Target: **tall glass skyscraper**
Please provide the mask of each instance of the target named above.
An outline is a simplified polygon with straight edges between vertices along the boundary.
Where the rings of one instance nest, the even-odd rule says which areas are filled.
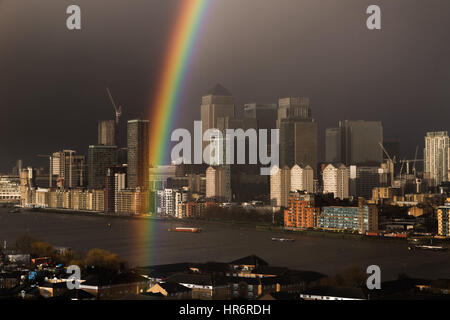
[[[129,120],[127,126],[127,143],[128,151],[127,155],[128,163],[128,188],[134,189],[135,188],[140,187],[145,189],[148,185],[149,175],[149,120],[137,120]]]

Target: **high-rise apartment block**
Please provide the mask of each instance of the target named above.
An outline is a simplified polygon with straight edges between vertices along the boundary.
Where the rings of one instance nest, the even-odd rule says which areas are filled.
[[[291,185],[290,190],[291,192],[304,191],[308,193],[314,193],[314,172],[311,166],[308,165],[304,167],[299,165],[296,165],[291,168],[290,172],[291,176],[290,179]]]
[[[133,189],[140,187],[144,189],[148,187],[149,175],[149,120],[129,120],[127,126],[127,143],[128,151],[127,155],[128,161],[127,177],[128,179],[128,188]]]
[[[440,132],[428,132],[425,138],[424,160],[425,164],[424,176],[428,181],[431,186],[437,186],[449,180],[449,170],[450,166],[449,164],[450,158],[449,154],[450,150],[449,145],[449,137],[447,131],[442,131]]]
[[[86,182],[86,165],[85,156],[81,155],[76,155],[76,151],[72,150],[64,150],[60,152],[55,152],[50,159],[50,169],[51,175],[57,177],[57,186],[61,188],[72,188],[81,187],[85,186]]]
[[[231,200],[231,193],[230,170],[230,165],[222,165],[224,166],[210,167],[206,170],[206,198],[214,199],[218,201],[227,202]]]
[[[97,145],[90,145],[88,152],[88,182],[89,188],[94,189],[101,189],[105,187],[105,182],[106,172],[107,168],[115,166],[117,163],[117,146]]]
[[[105,203],[104,207],[106,212],[117,212],[116,208],[117,206],[117,193],[122,190],[126,189],[126,167],[120,166],[114,167],[107,167],[105,174],[105,186],[104,188],[105,192],[104,197]]]
[[[275,166],[271,168],[270,183],[270,201],[273,206],[284,207],[288,207],[288,199],[291,188],[291,175],[289,167],[285,167],[281,168]]]
[[[349,168],[342,164],[338,164],[334,165],[329,163],[325,168],[322,173],[323,181],[323,194],[334,194],[334,198],[345,199],[349,198],[349,177],[350,175]]]
[[[321,210],[320,207],[316,207],[316,196],[311,194],[307,194],[299,192],[292,192],[289,197],[288,202],[287,208],[284,213],[284,226],[294,228],[313,228],[317,227],[317,225]]]

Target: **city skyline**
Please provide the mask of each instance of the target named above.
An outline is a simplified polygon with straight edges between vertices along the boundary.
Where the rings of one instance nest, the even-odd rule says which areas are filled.
[[[216,1],[210,11],[195,53],[179,112],[184,115],[173,126],[190,128],[194,120],[200,119],[198,108],[201,95],[215,83],[220,82],[236,96],[237,113],[241,114],[245,103],[272,103],[285,96],[305,96],[310,98],[313,115],[319,125],[319,159],[324,159],[324,129],[333,127],[338,120],[378,120],[383,122],[386,138],[400,138],[403,156],[412,158],[417,144],[423,150],[423,137],[426,131],[449,131],[446,121],[450,100],[447,67],[444,63],[448,50],[448,23],[444,17],[448,2],[440,2],[441,7],[423,8],[418,2],[400,1],[394,4],[380,1],[384,14],[381,32],[368,33],[365,27],[364,4],[352,1],[342,8],[327,0],[319,5],[309,0],[302,3],[263,1],[257,11],[249,2],[240,4],[238,11],[236,1]],[[65,6],[55,1],[42,2],[40,11],[20,0],[2,3],[0,43],[9,49],[0,54],[3,70],[0,85],[0,105],[5,115],[1,119],[0,149],[3,155],[0,161],[0,170],[9,171],[18,159],[23,159],[25,165],[41,161],[35,155],[69,147],[85,155],[89,145],[95,144],[97,121],[114,118],[105,88],[110,86],[118,103],[124,106],[124,119],[144,118],[156,82],[154,78],[167,36],[162,29],[173,21],[175,0],[163,3],[129,3],[126,14],[132,14],[137,24],[133,26],[112,23],[125,17],[117,2],[112,2],[109,12],[100,12],[100,4],[81,3],[85,12],[98,15],[98,21],[87,20],[84,29],[78,34],[71,34],[59,27],[61,18],[59,11]],[[103,37],[100,44],[94,43],[104,23],[110,25],[111,31]],[[47,21],[34,28],[32,16]],[[247,17],[254,17],[252,25],[246,23],[245,33],[241,28]],[[128,46],[141,48],[132,52],[122,49]],[[232,26],[226,18],[232,14],[235,21]],[[36,52],[30,60],[23,52]],[[336,17],[335,24],[327,22],[329,16]],[[53,47],[48,46],[48,38],[55,39]],[[120,131],[125,132],[126,123],[122,121]],[[29,35],[26,41],[19,36],[25,33]],[[235,43],[240,45],[239,56],[236,52]],[[147,34],[152,27],[159,32]],[[16,27],[11,31],[12,18]],[[307,31],[314,29],[314,37]],[[284,18],[295,15],[296,19]],[[4,134],[15,131],[15,135]]]

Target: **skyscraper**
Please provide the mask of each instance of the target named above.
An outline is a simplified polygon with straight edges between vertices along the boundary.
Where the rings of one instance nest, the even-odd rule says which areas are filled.
[[[350,191],[350,195],[356,198],[362,197],[369,200],[372,196],[373,189],[380,186],[380,180],[379,167],[364,167],[352,165],[350,167],[350,183],[349,187]]]
[[[91,145],[88,151],[88,182],[89,188],[96,189],[100,189],[104,188],[105,184],[105,177],[107,168],[117,165],[117,147],[115,146],[97,145],[99,146]]]
[[[99,121],[98,126],[98,145],[112,146],[116,145],[116,125],[114,120],[107,120],[103,121]]]
[[[365,121],[361,120],[355,121],[346,120],[339,122],[339,127],[335,128],[327,129],[326,134],[326,158],[328,162],[341,162],[347,165],[378,165],[382,162],[383,158],[382,150],[379,144],[383,142],[383,129],[381,121]]]
[[[218,119],[226,117],[231,118],[235,118],[235,109],[234,98],[229,91],[219,84],[218,84],[205,94],[202,98],[201,112],[202,130],[202,136],[209,129],[218,129]],[[208,142],[203,142],[203,150],[210,143]]]
[[[105,212],[116,212],[117,193],[126,188],[126,167],[117,166],[115,167],[110,167],[106,169],[105,178],[105,187],[104,197],[105,205],[104,203]]]
[[[280,130],[280,167],[286,166],[291,167],[297,164],[310,165],[316,173],[317,167],[317,133],[318,129],[317,124],[311,116],[311,110],[309,106],[309,98],[291,98],[279,99],[277,126]]]
[[[81,187],[85,185],[86,181],[86,165],[85,156],[81,155],[76,155],[76,151],[72,150],[64,150],[62,151],[53,153],[51,160],[51,166],[50,170],[52,176],[57,176],[57,183],[59,187],[70,188]]]
[[[128,188],[133,189],[139,187],[148,187],[149,173],[149,120],[141,120],[132,120],[128,121],[127,130],[127,142],[128,152],[127,157],[128,161]]]
[[[257,123],[257,129],[275,129],[276,127],[277,116],[278,112],[276,104],[268,104],[248,103],[250,104],[245,104],[244,109],[244,118],[256,119]]]
[[[437,186],[444,182],[449,180],[449,164],[450,158],[449,137],[447,131],[443,131],[439,132],[427,132],[425,139],[425,147],[424,151],[425,163],[425,172],[424,170],[425,177],[429,182],[430,186]]]
[[[325,139],[326,147],[326,162],[331,163],[338,162],[342,162],[343,157],[342,154],[342,143],[341,139],[343,138],[342,132],[342,128],[338,127],[339,128],[332,128],[326,129],[326,135]]]

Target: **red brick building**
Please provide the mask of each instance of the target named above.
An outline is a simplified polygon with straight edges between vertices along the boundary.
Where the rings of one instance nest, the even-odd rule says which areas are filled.
[[[315,199],[314,195],[300,193],[296,192],[289,195],[288,202],[288,208],[284,212],[284,223],[285,227],[300,228],[313,228],[317,227],[317,224],[320,213],[320,207],[316,207]]]

